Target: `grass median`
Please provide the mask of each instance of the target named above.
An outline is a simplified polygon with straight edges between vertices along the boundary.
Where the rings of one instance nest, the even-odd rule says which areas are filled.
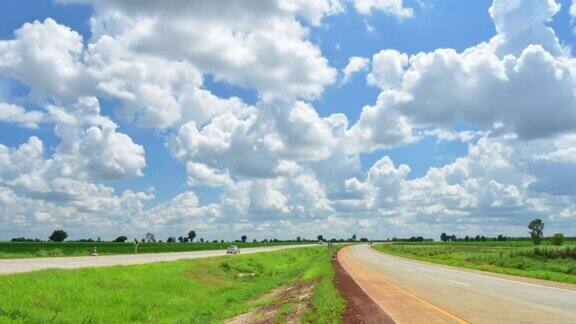
[[[214,323],[248,312],[253,309],[269,305],[267,309],[279,309],[273,316],[276,320],[282,322],[282,317],[291,315],[295,300],[277,294],[266,297],[266,293],[279,287],[290,287],[301,284],[311,288],[311,293],[306,302],[305,312],[301,314],[301,318],[309,322],[327,323],[338,322],[345,304],[332,284],[333,274],[329,252],[319,246],[245,255],[239,255],[130,266],[120,266],[71,270],[50,270],[21,274],[0,276],[0,321],[77,323],[82,322],[106,323],[127,322],[161,322]]]
[[[45,257],[66,256],[90,256],[95,247],[100,255],[127,254],[134,253],[134,249],[133,242],[57,242],[0,242],[0,259],[15,258]],[[138,253],[180,252],[224,249],[232,244],[236,245],[240,248],[274,246],[283,245],[306,244],[302,242],[286,241],[284,242],[224,242],[164,243],[141,243],[138,247]]]
[[[437,243],[410,243],[376,244],[374,248],[383,252],[403,257],[447,265],[473,269],[556,281],[561,282],[576,284],[576,241],[569,241],[565,246],[559,247],[547,244],[537,247],[533,247],[531,242],[525,241],[506,241],[502,242],[459,242]]]

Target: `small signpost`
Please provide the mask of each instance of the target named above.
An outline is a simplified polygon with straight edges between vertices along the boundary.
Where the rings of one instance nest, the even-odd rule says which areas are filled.
[[[132,244],[134,244],[135,254],[139,253],[138,252],[138,247],[140,244],[140,242],[136,239],[134,239],[134,243]]]

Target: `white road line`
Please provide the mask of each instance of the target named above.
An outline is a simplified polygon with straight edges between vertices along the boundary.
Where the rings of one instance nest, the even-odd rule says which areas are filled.
[[[451,282],[462,285],[469,286],[471,285],[469,284],[453,280],[448,280]]]
[[[475,276],[489,279],[502,281],[529,286],[544,288],[565,292],[573,294],[576,294],[576,291],[554,287],[547,286],[519,281],[486,275],[476,273],[472,272],[462,271],[457,270],[438,266],[434,266],[412,261],[406,260],[385,254],[369,250],[369,252],[380,256],[383,258],[390,258],[399,262],[409,264],[417,264],[421,266],[434,269],[454,272],[462,274]]]

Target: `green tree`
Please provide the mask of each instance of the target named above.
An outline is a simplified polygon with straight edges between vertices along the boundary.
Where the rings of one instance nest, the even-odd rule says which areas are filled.
[[[356,241],[357,237],[357,235],[355,234],[353,234],[352,239],[354,241]]]
[[[128,239],[127,238],[126,236],[121,236],[117,237],[115,240],[114,238],[114,242],[124,242]]]
[[[242,235],[241,237],[241,241],[244,242],[246,242],[247,238],[247,236],[246,235]]]
[[[565,238],[563,234],[561,233],[555,233],[551,238],[551,243],[558,246],[562,245]]]
[[[531,236],[532,240],[535,245],[540,245],[543,239],[543,236],[544,224],[541,219],[534,219],[529,223],[528,227],[530,230],[529,232]]]
[[[189,238],[192,243],[193,241],[196,236],[196,232],[193,230],[188,233],[188,238]]]
[[[449,237],[446,233],[442,233],[440,237],[441,241],[446,242],[448,241]]]
[[[323,235],[318,235],[317,238],[318,241],[324,241]]]
[[[49,240],[50,241],[59,242],[63,242],[68,236],[68,235],[63,229],[60,229],[56,230],[50,235]]]

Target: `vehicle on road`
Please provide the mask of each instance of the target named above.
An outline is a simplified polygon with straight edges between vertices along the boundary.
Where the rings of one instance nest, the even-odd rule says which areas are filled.
[[[236,254],[240,253],[240,251],[238,247],[234,245],[229,246],[226,250],[226,253],[229,254]]]

